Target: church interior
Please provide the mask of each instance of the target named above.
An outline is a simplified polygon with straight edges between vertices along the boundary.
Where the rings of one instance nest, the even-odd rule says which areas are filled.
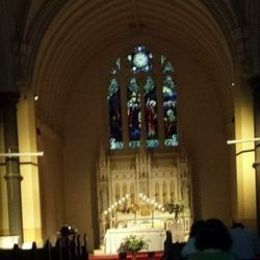
[[[142,0],[89,0],[0,0],[0,211],[0,237],[18,236],[21,243],[36,241],[39,245],[47,239],[54,241],[61,226],[67,224],[77,227],[79,233],[87,233],[89,251],[99,248],[103,243],[107,231],[114,229],[142,228],[172,229],[177,236],[175,241],[184,241],[193,220],[213,217],[221,219],[229,227],[234,219],[255,230],[260,230],[260,177],[260,54],[260,3],[256,0],[221,0],[217,1],[197,0]]]

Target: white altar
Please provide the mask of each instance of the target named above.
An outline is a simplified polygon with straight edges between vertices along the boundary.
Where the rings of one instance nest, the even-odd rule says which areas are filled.
[[[165,230],[161,228],[142,228],[134,227],[132,228],[117,228],[119,229],[112,228],[107,230],[104,238],[105,254],[116,254],[121,242],[123,241],[126,236],[133,235],[140,236],[144,238],[146,240],[148,240],[149,246],[148,250],[146,251],[163,251],[164,244],[165,238]]]

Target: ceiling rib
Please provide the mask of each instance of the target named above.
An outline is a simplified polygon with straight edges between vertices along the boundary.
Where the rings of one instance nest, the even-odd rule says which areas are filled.
[[[135,27],[137,36],[141,35],[140,34],[140,23],[137,11],[137,5],[136,0],[130,0],[131,2],[131,7],[132,13],[134,20]]]

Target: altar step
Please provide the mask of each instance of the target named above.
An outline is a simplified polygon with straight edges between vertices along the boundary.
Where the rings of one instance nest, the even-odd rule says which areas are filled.
[[[94,256],[101,256],[105,255],[105,251],[104,246],[102,246],[98,249],[95,249],[93,253]]]
[[[95,250],[94,253],[89,255],[89,260],[114,260],[119,259],[119,256],[117,255],[105,255],[103,251]],[[149,254],[145,252],[141,252],[136,255],[136,259],[139,260],[161,260],[163,253],[164,252],[154,252],[154,254]],[[131,254],[128,254],[127,256],[127,260],[131,260],[132,258]]]

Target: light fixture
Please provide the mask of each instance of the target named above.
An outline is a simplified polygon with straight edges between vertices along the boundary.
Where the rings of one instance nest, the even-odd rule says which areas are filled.
[[[228,145],[233,144],[241,143],[250,142],[255,142],[260,141],[260,137],[254,137],[256,138],[248,139],[243,139],[229,140],[227,142]]]
[[[18,157],[33,156],[43,156],[44,154],[44,152],[40,151],[42,152],[24,152],[18,153],[20,152],[14,152],[0,153],[0,157]]]

